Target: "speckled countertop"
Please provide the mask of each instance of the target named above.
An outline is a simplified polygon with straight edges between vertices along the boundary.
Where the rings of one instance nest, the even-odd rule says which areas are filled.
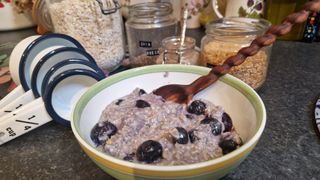
[[[266,105],[267,113],[267,122],[265,130],[257,146],[245,161],[237,168],[222,179],[304,179],[313,180],[320,179],[320,139],[316,129],[314,118],[314,104],[320,93],[320,43],[307,44],[299,42],[277,41],[273,48],[267,79],[263,87],[258,92]],[[1,146],[0,147],[0,179],[8,180],[17,179],[113,179],[109,175],[100,170],[84,153],[80,148],[70,129],[51,122]],[[34,33],[33,29],[0,33],[0,44],[9,41],[16,41]],[[199,40],[204,32],[200,30],[188,31],[188,35],[195,37]],[[3,95],[5,86],[0,86],[0,95]]]

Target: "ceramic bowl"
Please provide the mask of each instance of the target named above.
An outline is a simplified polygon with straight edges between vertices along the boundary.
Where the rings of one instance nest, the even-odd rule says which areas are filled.
[[[210,69],[206,67],[178,65],[154,65],[128,70],[111,76],[99,82],[89,89],[80,99],[75,106],[71,124],[74,135],[83,149],[88,155],[102,170],[118,179],[164,179],[168,178],[173,179],[216,179],[222,177],[235,168],[249,155],[257,143],[264,129],[266,121],[266,113],[264,103],[255,91],[250,87],[240,80],[230,75],[223,76],[215,83],[199,93],[193,99],[204,98],[215,104],[222,106],[229,114],[233,120],[235,128],[240,135],[244,143],[241,147],[228,154],[218,158],[203,162],[188,165],[168,166],[158,166],[133,163],[116,158],[109,155],[96,148],[90,138],[90,132],[93,127],[98,121],[103,109],[112,101],[128,94],[136,88],[141,88],[145,90],[149,93],[161,86],[168,84],[189,84],[200,76],[208,73]]]
[[[7,1],[1,1],[2,5],[2,6],[0,9],[1,24],[0,25],[0,31],[6,31],[15,30],[32,27],[33,26],[35,26],[35,22],[32,19],[30,11],[21,12],[21,13],[17,11],[14,4],[13,3],[15,2]]]

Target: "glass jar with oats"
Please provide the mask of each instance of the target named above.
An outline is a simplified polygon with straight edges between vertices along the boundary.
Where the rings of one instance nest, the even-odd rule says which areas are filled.
[[[120,4],[118,0],[45,0],[49,10],[53,26],[53,32],[70,35],[81,43],[88,53],[91,54],[96,61],[98,66],[102,69],[107,71],[111,71],[119,67],[125,55],[125,50],[124,27],[120,8]]]
[[[230,17],[211,22],[206,27],[206,35],[202,38],[201,45],[201,64],[205,66],[212,67],[222,64],[228,57],[234,55],[243,47],[249,46],[252,41],[258,36],[262,35],[271,27],[271,23],[263,19],[256,19],[237,17]],[[256,90],[260,88],[266,79],[269,59],[271,52],[271,46],[262,49],[255,55],[246,59],[245,62],[231,69],[230,74],[242,80]]]

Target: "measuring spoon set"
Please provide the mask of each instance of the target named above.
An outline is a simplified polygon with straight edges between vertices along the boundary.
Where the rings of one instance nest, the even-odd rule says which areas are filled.
[[[9,63],[9,67],[12,78],[18,86],[9,94],[0,100],[0,145],[5,143],[42,125],[52,120],[57,122],[66,126],[70,126],[70,119],[73,106],[83,93],[91,86],[97,82],[105,78],[105,74],[97,65],[91,55],[86,52],[80,43],[73,38],[69,36],[61,34],[49,34],[41,36],[37,35],[28,37],[19,42],[12,51]]]

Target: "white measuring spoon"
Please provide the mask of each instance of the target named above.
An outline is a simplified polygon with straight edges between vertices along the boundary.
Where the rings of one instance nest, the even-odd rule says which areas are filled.
[[[41,57],[39,60],[35,60],[31,63],[30,68],[32,71],[32,77],[28,77],[32,82],[30,83],[33,88],[37,88],[38,85],[41,86],[43,78],[50,68],[55,64],[70,58],[77,58],[85,60],[93,64],[97,64],[96,63],[92,56],[85,51],[81,49],[73,47],[65,47],[53,48],[57,46],[46,48],[50,51],[46,52],[42,57],[42,53],[37,54]],[[34,89],[34,91],[30,90],[25,93],[9,104],[4,107],[0,109],[0,117],[17,109],[22,107],[23,105],[28,103],[36,98],[40,97],[40,93]],[[32,81],[33,77],[34,81]]]
[[[23,94],[25,92],[20,84],[20,81],[18,71],[18,67],[20,60],[21,57],[24,51],[29,44],[37,38],[41,36],[37,35],[35,36],[31,36],[26,38],[22,40],[16,45],[12,51],[11,56],[10,54],[9,67],[11,76],[16,85],[18,85],[12,92],[11,90],[10,96],[8,95],[1,99],[0,104],[0,108],[4,107],[6,105],[16,98]]]
[[[35,99],[35,98],[31,90],[31,89],[25,92],[22,87],[23,86],[21,86],[17,88],[22,89],[23,90],[19,92],[21,93],[20,95],[15,97],[12,101],[7,103],[4,107],[0,108],[0,117],[4,116],[5,114],[10,113],[15,110],[21,107],[25,104],[26,104]],[[33,62],[39,62],[41,58],[49,52],[55,49],[62,47],[63,46],[53,46],[45,49],[38,53],[36,57],[34,58]],[[29,74],[31,74],[33,70],[33,68],[31,68]],[[10,94],[6,96],[10,97],[11,94]],[[14,72],[13,74],[15,74]],[[16,93],[15,95],[17,95]]]
[[[53,34],[55,33],[41,36],[31,36],[23,40],[16,45],[12,52],[10,56],[9,66],[11,75],[14,81],[18,86],[10,93],[3,98],[0,102],[0,108],[2,108],[15,99],[30,89],[30,76],[32,71],[30,66],[32,62],[38,54],[43,50],[49,47],[56,46],[61,46],[76,47],[80,49],[84,49],[78,41],[71,37],[66,35],[60,34]]]
[[[31,81],[33,85],[32,89],[25,93],[14,101],[0,110],[2,112],[6,111],[7,113],[2,115],[0,118],[0,122],[16,114],[17,109],[21,108],[25,104],[27,104],[39,97],[44,93],[45,88],[51,80],[59,74],[65,71],[72,69],[87,69],[92,71],[98,74],[102,77],[105,77],[105,74],[103,72],[92,59],[90,60],[86,59],[68,59],[61,61],[56,64],[45,63],[41,63],[39,70],[44,70],[39,73],[45,73],[45,76],[39,76],[39,74],[34,72],[32,76]],[[13,111],[8,111],[11,107]],[[48,60],[44,62],[50,62],[49,58]],[[40,91],[41,86],[44,88]],[[51,61],[55,61],[55,59],[51,59]]]
[[[76,103],[80,97],[87,89],[98,81],[102,80],[104,77],[89,70],[85,69],[72,69],[61,73],[52,80],[49,84],[47,88],[43,97],[37,99],[31,103],[24,106],[20,109],[16,111],[16,115],[9,118],[4,121],[0,122],[0,145],[5,143],[40,126],[52,120],[52,119],[64,125],[70,125],[70,119],[73,107]]]

